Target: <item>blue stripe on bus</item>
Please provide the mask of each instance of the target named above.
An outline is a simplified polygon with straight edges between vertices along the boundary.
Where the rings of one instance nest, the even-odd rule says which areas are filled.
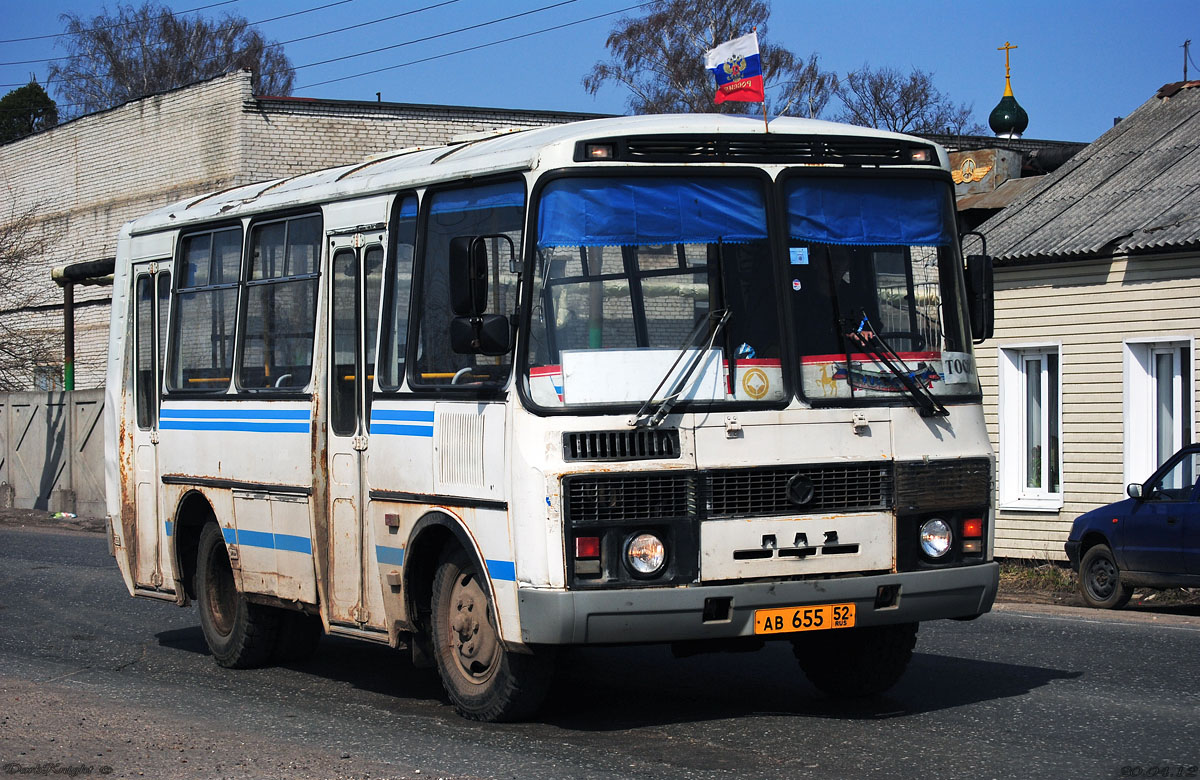
[[[370,426],[369,433],[376,435],[390,435],[424,437],[432,438],[433,434],[433,429],[432,425],[425,426],[417,425],[384,424],[372,422]]]
[[[312,555],[311,541],[308,537],[257,531],[223,528],[222,532],[224,539],[227,544],[295,552]]]
[[[205,418],[249,420],[301,420],[308,421],[311,417],[311,411],[305,408],[297,409],[247,409],[234,407],[227,409],[218,409],[214,408],[196,409],[175,408],[163,407],[160,412],[160,418],[171,418],[190,419]]]
[[[487,567],[489,575],[495,580],[510,581],[515,581],[515,563],[511,561],[493,560],[486,560],[485,563]]]
[[[174,523],[168,519],[165,523],[165,534],[169,537],[173,535]]]
[[[271,433],[278,432],[309,433],[309,425],[308,421],[300,422],[288,422],[276,423],[250,420],[236,421],[186,420],[160,420],[159,427],[164,430],[221,431],[259,432]]]
[[[387,409],[373,409],[371,417],[373,421],[377,420],[384,421],[398,421],[421,422],[434,423],[434,411]]]
[[[377,562],[384,564],[399,566],[403,565],[405,549],[385,546],[381,545],[376,545]]]

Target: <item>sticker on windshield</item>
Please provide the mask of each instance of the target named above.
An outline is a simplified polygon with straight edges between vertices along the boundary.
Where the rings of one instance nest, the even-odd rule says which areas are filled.
[[[809,265],[809,251],[808,247],[791,247],[789,250],[791,265]]]
[[[794,291],[799,291],[803,288],[801,282],[799,279],[793,279],[792,283],[792,287]]]
[[[973,357],[970,353],[952,352],[947,351],[942,354],[943,366],[942,375],[945,383],[949,384],[973,382],[975,375],[975,370]]]

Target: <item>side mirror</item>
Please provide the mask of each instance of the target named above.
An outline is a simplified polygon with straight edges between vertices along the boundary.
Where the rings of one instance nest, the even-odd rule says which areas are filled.
[[[490,356],[501,356],[506,354],[512,349],[512,330],[508,317],[497,314],[483,314],[479,316],[461,316],[451,319],[449,332],[452,351],[461,354],[480,354]]]
[[[1131,483],[1127,485],[1126,493],[1130,497],[1139,500],[1143,499],[1143,486],[1139,483]]]
[[[992,258],[987,255],[972,255],[967,257],[966,280],[971,331],[976,344],[992,337],[994,333],[994,279]]]
[[[489,266],[486,243],[478,236],[459,236],[450,240],[449,275],[450,301],[453,314],[459,317],[478,317],[486,310],[488,287],[488,272]]]

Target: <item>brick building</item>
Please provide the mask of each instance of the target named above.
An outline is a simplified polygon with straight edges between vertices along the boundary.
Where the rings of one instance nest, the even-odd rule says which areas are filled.
[[[593,118],[592,114],[431,105],[262,97],[252,95],[250,71],[239,71],[82,117],[51,130],[0,146],[0,221],[34,210],[40,248],[37,266],[29,269],[28,283],[48,288],[47,303],[0,311],[6,326],[63,333],[62,304],[49,275],[52,267],[113,257],[118,231],[124,222],[160,206],[192,195],[349,163],[386,150],[443,143],[465,133],[511,127],[530,127]],[[110,294],[107,287],[82,287],[76,293],[76,388],[102,386]],[[31,367],[29,386],[46,389],[60,381],[59,366]]]

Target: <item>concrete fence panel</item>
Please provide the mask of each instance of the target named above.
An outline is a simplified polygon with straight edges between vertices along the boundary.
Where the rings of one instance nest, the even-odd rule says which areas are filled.
[[[89,516],[103,516],[105,507],[103,465],[105,447],[102,421],[104,397],[102,388],[69,392],[30,392],[0,393],[0,505],[29,509],[60,511]]]

